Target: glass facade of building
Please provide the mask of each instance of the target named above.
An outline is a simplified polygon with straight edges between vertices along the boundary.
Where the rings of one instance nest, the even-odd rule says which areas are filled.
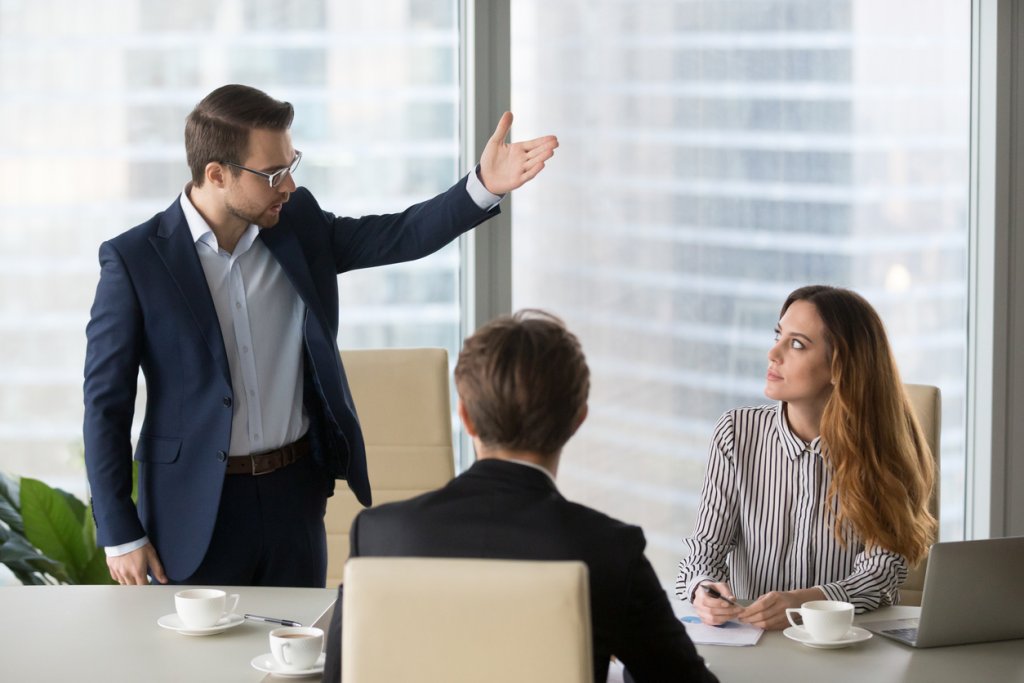
[[[535,306],[553,310],[579,334],[594,374],[590,416],[561,461],[559,481],[565,494],[646,529],[651,559],[665,584],[670,582],[695,516],[713,424],[727,408],[762,404],[767,354],[782,301],[797,286],[819,282],[854,288],[875,305],[887,325],[904,381],[938,385],[942,392],[942,535],[949,540],[963,535],[970,33],[970,4],[965,0],[886,2],[879,0],[757,0],[743,1],[581,0],[556,3],[518,0],[512,4],[512,107],[519,116],[558,133],[561,145],[542,182],[519,192],[513,216],[513,307]],[[516,131],[519,138],[546,131]]]
[[[781,301],[796,286],[817,282],[853,287],[875,304],[887,325],[905,381],[938,385],[943,392],[942,535],[949,540],[963,535],[970,27],[969,0],[561,0],[512,2],[512,103],[516,140],[556,132],[562,145],[539,181],[517,191],[513,203],[513,301],[557,312],[580,335],[594,374],[590,417],[564,456],[558,479],[566,495],[645,528],[654,567],[669,583],[695,512],[713,424],[726,408],[761,403],[766,356]],[[198,100],[222,83],[246,82],[296,105],[293,142],[305,155],[297,177],[329,211],[350,216],[398,210],[448,187],[459,174],[459,1],[455,0],[148,2],[141,0],[0,0],[0,315],[0,469],[84,493],[81,441],[84,330],[98,275],[98,244],[168,207],[187,181],[182,139],[184,118]],[[341,276],[342,348],[420,345],[459,348],[459,251],[455,244],[426,260]]]
[[[86,487],[81,459],[82,383],[86,324],[99,272],[98,245],[171,205],[188,179],[183,146],[184,119],[195,103],[218,85],[235,82],[250,84],[294,104],[293,144],[305,154],[295,181],[310,188],[324,208],[340,215],[360,215],[400,210],[447,188],[459,175],[458,5],[456,0],[379,0],[371,3],[298,0],[286,3],[251,0],[154,2],[115,0],[2,0],[0,8],[0,280],[0,470],[37,477],[81,495]],[[344,275],[341,279],[342,348],[377,346],[443,346],[453,353],[459,348],[459,246],[455,244],[420,262]]]

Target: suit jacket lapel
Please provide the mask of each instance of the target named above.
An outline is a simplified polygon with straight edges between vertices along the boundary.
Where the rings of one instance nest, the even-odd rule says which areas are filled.
[[[301,245],[293,231],[280,225],[280,227],[261,230],[259,237],[274,256],[279,263],[300,297],[319,324],[325,327],[326,319],[321,300],[317,292],[308,263],[303,254]],[[329,337],[334,336],[324,327]]]
[[[186,220],[177,199],[162,216],[156,234],[148,239],[164,263],[183,297],[212,355],[222,372],[227,385],[231,386],[230,368],[227,359],[217,313]]]

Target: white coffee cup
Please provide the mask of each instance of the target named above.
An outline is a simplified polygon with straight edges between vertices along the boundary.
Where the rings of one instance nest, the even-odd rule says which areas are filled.
[[[270,631],[269,636],[271,652],[277,664],[284,670],[307,670],[313,668],[320,655],[323,647],[324,631],[314,627],[282,627]]]
[[[793,626],[802,626],[815,641],[826,642],[841,640],[849,631],[852,625],[855,609],[851,603],[840,601],[821,600],[806,602],[799,608],[786,608],[786,617]],[[793,618],[794,613],[800,614],[803,624],[797,624]]]
[[[226,614],[233,613],[237,606],[239,595],[235,594],[228,595],[225,591],[217,589],[187,589],[175,592],[175,605],[178,616],[184,626],[191,629],[207,628],[216,625]],[[225,608],[229,599],[231,603],[230,609]]]

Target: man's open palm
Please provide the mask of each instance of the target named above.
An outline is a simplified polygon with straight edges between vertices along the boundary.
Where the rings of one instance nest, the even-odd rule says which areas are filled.
[[[509,143],[504,142],[513,121],[512,112],[504,112],[494,133],[484,148],[480,161],[480,173],[482,181],[487,190],[494,194],[501,195],[518,188],[538,174],[544,167],[546,160],[550,159],[558,145],[558,139],[552,135],[544,136],[523,142]]]

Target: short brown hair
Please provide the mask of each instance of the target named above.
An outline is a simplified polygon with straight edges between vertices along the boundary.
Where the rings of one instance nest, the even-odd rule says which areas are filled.
[[[551,455],[559,452],[575,431],[585,412],[590,383],[590,373],[579,341],[557,317],[543,311],[527,309],[492,320],[467,339],[460,354],[455,371],[455,383],[464,407],[482,443],[508,450]]]
[[[251,129],[288,130],[295,114],[291,103],[276,100],[260,90],[245,85],[231,84],[216,89],[199,102],[186,119],[185,134],[186,157],[195,187],[203,186],[206,165],[212,162],[230,162],[238,164],[244,162],[249,140],[249,133]],[[232,167],[231,171],[236,175],[240,173],[239,169]]]

